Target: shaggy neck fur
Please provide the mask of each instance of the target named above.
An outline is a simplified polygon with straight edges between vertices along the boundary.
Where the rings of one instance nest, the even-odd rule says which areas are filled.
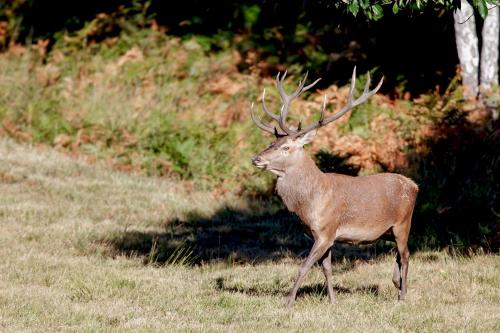
[[[296,213],[307,224],[314,214],[317,199],[325,194],[325,174],[321,172],[312,159],[308,155],[303,152],[295,162],[294,164],[285,170],[284,175],[278,178],[277,185],[277,191],[280,196],[289,210]]]

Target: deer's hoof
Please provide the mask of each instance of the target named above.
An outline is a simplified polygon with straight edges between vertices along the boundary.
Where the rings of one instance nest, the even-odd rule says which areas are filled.
[[[288,308],[292,308],[295,302],[295,299],[291,297],[288,297],[287,300],[286,305]]]
[[[399,279],[395,280],[397,279],[393,280],[392,280],[395,287],[399,290],[401,289],[401,287]]]

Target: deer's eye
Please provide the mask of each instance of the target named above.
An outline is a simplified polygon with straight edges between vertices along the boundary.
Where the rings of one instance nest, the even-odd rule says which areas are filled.
[[[285,146],[282,148],[284,151],[288,151],[290,148],[291,147]]]

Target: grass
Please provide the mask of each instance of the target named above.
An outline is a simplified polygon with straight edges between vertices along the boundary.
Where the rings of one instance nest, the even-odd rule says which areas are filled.
[[[278,259],[241,263],[206,259],[195,266],[189,263],[189,248],[181,247],[166,256],[165,265],[154,260],[161,240],[175,221],[176,228],[193,222],[193,216],[209,221],[224,208],[242,212],[254,209],[248,203],[229,194],[221,196],[192,189],[183,182],[110,171],[102,162],[92,166],[49,149],[36,148],[0,139],[0,258],[0,331],[5,332],[75,332],[86,331],[132,332],[171,331],[209,332],[251,332],[260,331],[293,332],[309,331],[386,332],[498,332],[500,328],[500,261],[498,255],[452,255],[445,252],[417,252],[410,260],[408,300],[404,302],[396,302],[396,291],[391,282],[393,256],[383,254],[370,260],[341,260],[334,262],[334,280],[338,295],[338,305],[328,305],[321,272],[317,267],[308,275],[294,309],[284,308],[285,295],[297,273],[299,262],[294,255],[287,255],[286,245],[281,250],[284,254]],[[118,252],[113,246],[114,235],[135,232],[159,235],[159,241],[147,251]],[[218,217],[230,226],[237,227],[239,214]]]

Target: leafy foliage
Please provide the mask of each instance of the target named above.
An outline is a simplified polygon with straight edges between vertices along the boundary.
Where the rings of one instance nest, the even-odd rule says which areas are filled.
[[[452,11],[460,8],[460,1],[450,0],[439,0],[435,1],[425,0],[378,0],[374,1],[364,0],[345,0],[341,1],[336,1],[337,6],[345,5],[347,11],[356,17],[361,12],[367,19],[376,21],[384,17],[384,11],[383,7],[390,7],[392,11],[392,14],[396,15],[402,11],[408,11],[418,13],[431,9]],[[488,9],[494,6],[498,6],[500,3],[498,0],[472,0],[472,3],[482,18],[485,18],[488,14]]]
[[[437,85],[445,86],[455,71],[454,62],[449,60],[456,58],[453,45],[452,23],[449,11],[443,15],[428,9],[410,21],[404,16],[411,15],[412,11],[404,11],[397,15],[382,15],[391,8],[383,2],[361,1],[352,3],[357,4],[357,18],[351,14],[343,1],[244,1],[224,0],[200,4],[200,0],[185,0],[173,7],[164,1],[150,0],[75,1],[70,5],[63,1],[57,11],[53,11],[50,0],[18,0],[11,2],[3,2],[5,16],[0,14],[0,25],[7,25],[7,30],[0,29],[0,49],[5,49],[17,43],[32,43],[41,40],[47,43],[49,49],[64,38],[66,43],[72,42],[74,47],[93,47],[97,43],[104,41],[110,43],[119,36],[133,33],[147,26],[187,40],[195,38],[205,51],[218,51],[231,47],[236,48],[243,57],[237,66],[241,71],[258,74],[264,77],[275,74],[277,70],[299,73],[306,69],[323,77],[322,85],[326,86],[331,83],[344,84],[355,64],[362,71],[378,66],[380,73],[395,80],[386,82],[383,89],[389,89],[405,80],[409,83],[406,88],[416,93],[425,92]],[[427,59],[431,53],[421,51],[428,47],[440,50],[432,54],[432,59]],[[394,40],[400,41],[396,46]],[[417,24],[418,30],[412,27]]]

